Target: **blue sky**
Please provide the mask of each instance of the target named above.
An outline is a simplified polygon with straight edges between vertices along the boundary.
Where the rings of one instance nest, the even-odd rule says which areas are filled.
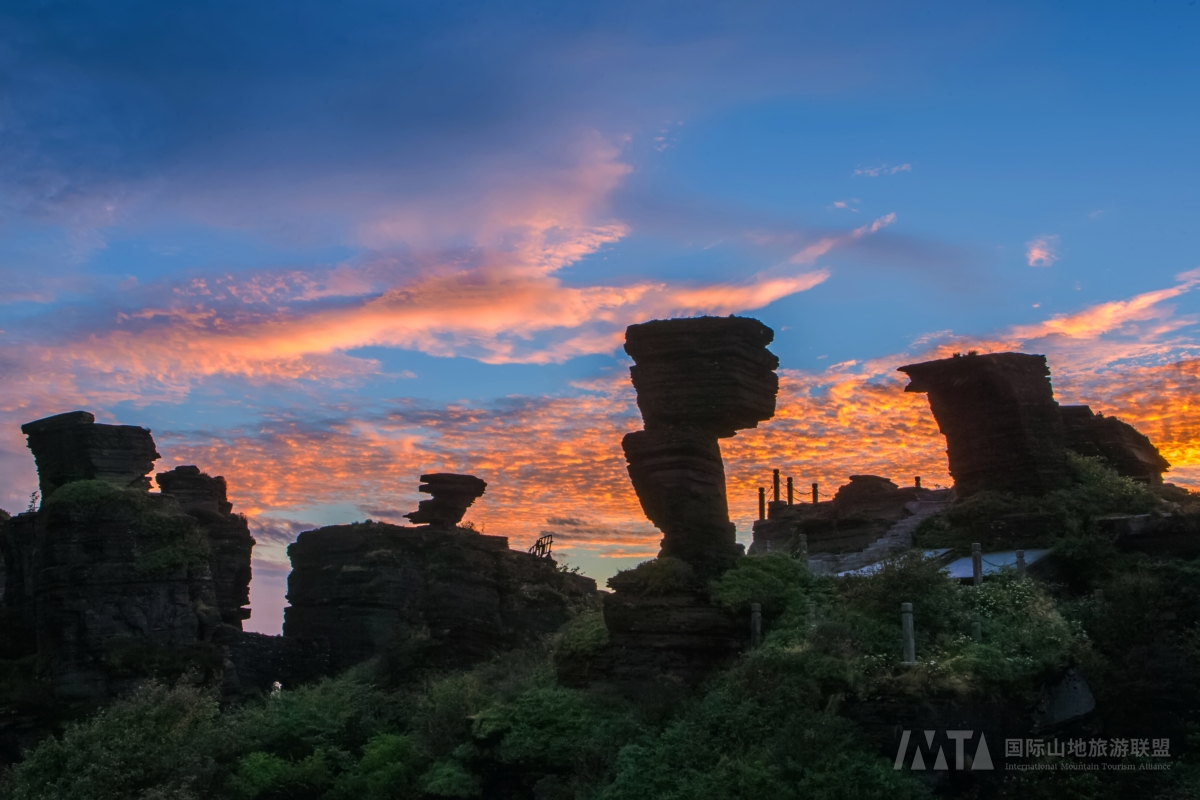
[[[232,498],[259,530],[255,602],[264,631],[277,624],[286,541],[308,525],[413,509],[418,473],[443,468],[479,473],[493,485],[472,513],[522,546],[557,524],[568,556],[600,578],[655,551],[656,534],[638,511],[620,462],[619,433],[638,428],[619,342],[625,325],[656,316],[743,312],[771,325],[786,382],[779,421],[729,444],[731,500],[742,537],[752,510],[742,500],[774,454],[792,453],[786,468],[837,483],[854,464],[936,474],[942,446],[921,404],[905,407],[913,422],[873,441],[863,433],[891,403],[894,367],[949,346],[1016,347],[1049,354],[1060,396],[1131,418],[1165,450],[1184,484],[1199,461],[1188,401],[1194,389],[1196,239],[1200,6],[1179,2],[1127,3],[31,3],[0,10],[0,507],[19,511],[37,482],[18,424],[73,408],[153,428],[167,467],[188,462],[229,477]],[[801,409],[832,421],[820,429],[788,427]]]

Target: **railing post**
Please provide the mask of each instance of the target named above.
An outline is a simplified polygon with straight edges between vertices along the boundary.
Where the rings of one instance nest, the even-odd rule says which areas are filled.
[[[1018,576],[1025,577],[1026,571],[1025,551],[1019,548],[1016,552],[1016,567]]]
[[[779,469],[773,469],[773,501],[777,503],[780,501],[780,473]]]
[[[913,620],[912,604],[904,601],[901,605],[903,663],[910,665],[916,663],[915,652],[915,638]]]
[[[799,534],[799,553],[802,560],[807,561],[808,557],[808,551],[807,534]]]
[[[818,483],[814,482],[811,486],[812,490],[812,501],[814,505],[818,503]]]
[[[766,512],[765,487],[759,487],[759,520],[766,520]]]
[[[919,476],[915,476],[915,488],[917,489],[921,489],[921,477]]]
[[[973,615],[973,619],[971,625],[971,634],[974,641],[978,643],[982,641],[982,622],[980,614],[977,613]]]
[[[981,585],[983,578],[981,543],[972,543],[972,559],[973,581],[974,585]]]
[[[751,634],[752,646],[756,648],[761,644],[761,603],[752,603],[751,608]]]
[[[787,502],[788,506],[793,506],[793,477],[788,477],[786,482],[787,492]]]

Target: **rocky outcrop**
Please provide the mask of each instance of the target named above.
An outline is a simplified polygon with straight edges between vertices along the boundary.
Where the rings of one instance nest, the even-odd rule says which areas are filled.
[[[28,423],[20,427],[36,460],[42,499],[48,498],[59,487],[70,482],[84,480],[101,480],[121,488],[149,489],[148,474],[159,457],[149,430],[141,427],[97,424],[93,415],[85,411],[75,411],[45,418]]]
[[[756,555],[771,552],[797,552],[799,534],[806,535],[807,549],[810,554],[855,552],[862,550],[881,538],[899,521],[911,515],[908,504],[944,494],[915,487],[900,487],[888,478],[869,475],[853,475],[848,484],[839,488],[833,500],[815,504],[809,503],[791,504],[773,502],[768,505],[768,519],[756,521],[753,527],[753,542],[749,551]]]
[[[251,556],[255,541],[249,531],[246,517],[232,513],[232,505],[227,499],[227,486],[224,476],[210,477],[195,466],[180,466],[170,471],[156,474],[156,481],[162,493],[174,497],[183,511],[197,521],[207,541],[209,568],[212,576],[218,611],[223,622],[241,629],[243,620],[250,618],[249,587],[251,579]]]
[[[946,438],[949,467],[960,499],[985,489],[1035,495],[1068,485],[1070,479],[1066,453],[1066,435],[1058,404],[1054,399],[1045,356],[1017,353],[957,356],[898,368],[912,379],[904,391],[928,393],[932,413]]]
[[[208,640],[220,621],[203,535],[192,517],[183,514],[174,498],[133,489],[121,489],[101,481],[79,481],[62,486],[44,501],[37,522],[33,595],[36,610],[37,654],[46,661],[56,696],[69,699],[97,699],[109,696],[153,664],[187,660],[200,652],[194,646]],[[218,656],[213,650],[210,667],[219,668]]]
[[[660,556],[683,559],[703,574],[718,574],[736,562],[743,549],[735,541],[735,529],[729,518],[719,440],[774,416],[778,359],[765,348],[773,339],[773,331],[755,319],[703,317],[691,319],[657,320],[627,328],[625,350],[635,361],[631,374],[645,430],[627,434],[622,442],[631,480],[647,516],[663,533]]]
[[[1120,474],[1151,485],[1163,484],[1162,474],[1171,467],[1150,440],[1130,425],[1116,418],[1093,413],[1088,405],[1060,406],[1065,432],[1065,443],[1068,449],[1085,456],[1101,458]]]
[[[467,509],[478,497],[482,496],[487,486],[486,482],[474,476],[448,473],[421,474],[419,491],[432,495],[431,499],[419,502],[417,511],[404,515],[413,523],[445,528],[453,528],[461,521]]]
[[[285,609],[284,636],[328,641],[331,669],[336,672],[382,652],[421,649],[423,662],[433,666],[458,667],[471,665],[501,650],[525,644],[565,623],[574,606],[595,602],[597,589],[593,580],[558,570],[554,560],[508,549],[507,538],[483,535],[466,529],[409,528],[382,523],[370,522],[328,527],[302,533],[287,550],[293,566],[288,585],[289,607]]]
[[[5,570],[4,620],[30,635],[55,697],[70,700],[100,700],[149,675],[171,677],[188,671],[235,684],[227,649],[215,641],[223,630],[239,635],[246,609],[251,540],[244,519],[231,514],[223,479],[210,477],[191,466],[158,475],[164,493],[150,493],[147,474],[158,456],[149,430],[134,426],[97,425],[88,412],[73,412],[22,425],[37,463],[43,495],[40,509],[13,518],[0,538]]]

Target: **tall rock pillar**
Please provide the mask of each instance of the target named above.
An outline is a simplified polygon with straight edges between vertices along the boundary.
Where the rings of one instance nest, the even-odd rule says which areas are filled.
[[[647,517],[663,532],[660,556],[683,559],[704,575],[718,574],[734,564],[744,549],[736,542],[734,525],[730,523],[719,439],[735,436],[737,430],[751,428],[773,416],[779,381],[774,371],[779,360],[765,348],[774,339],[772,330],[757,320],[732,316],[650,321],[627,328],[625,350],[635,361],[631,374],[645,429],[627,434],[622,441],[631,480]]]

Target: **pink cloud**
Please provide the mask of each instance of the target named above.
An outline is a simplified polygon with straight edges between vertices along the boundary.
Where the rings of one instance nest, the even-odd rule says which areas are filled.
[[[792,264],[813,264],[819,258],[836,248],[860,239],[876,232],[894,223],[896,219],[896,213],[892,212],[869,223],[844,234],[824,237],[806,246],[792,256],[788,261]]]
[[[855,169],[853,174],[857,176],[876,177],[883,175],[894,175],[900,172],[911,172],[912,168],[910,164],[906,163],[901,165],[891,166],[886,164],[876,167],[861,168],[861,167]]]
[[[1059,238],[1057,235],[1047,235],[1038,237],[1027,243],[1026,259],[1029,266],[1034,267],[1048,267],[1058,260],[1056,250]]]

